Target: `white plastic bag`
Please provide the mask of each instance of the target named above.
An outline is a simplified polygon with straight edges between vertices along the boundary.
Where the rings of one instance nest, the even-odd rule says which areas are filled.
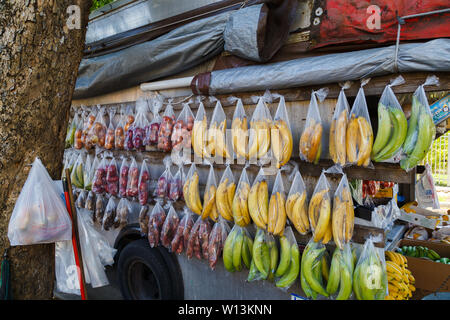
[[[425,208],[430,207],[434,209],[440,209],[440,206],[437,193],[435,186],[434,181],[429,164],[427,163],[425,166],[425,172],[420,176],[415,185],[416,197],[419,207]]]
[[[39,158],[36,158],[34,162],[24,185],[16,202],[8,227],[8,237],[12,246],[21,245],[26,245],[42,243],[52,243],[58,241],[71,240],[72,236],[72,227],[71,220],[64,203],[60,196],[54,187],[54,183]]]

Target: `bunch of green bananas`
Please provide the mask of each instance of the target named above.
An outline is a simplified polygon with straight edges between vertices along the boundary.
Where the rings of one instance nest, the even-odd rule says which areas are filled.
[[[352,292],[352,278],[354,267],[354,258],[350,249],[348,243],[343,250],[336,248],[333,254],[329,275],[329,277],[326,288],[327,293],[331,295],[335,294],[337,292],[336,300],[348,300]]]
[[[406,256],[421,258],[427,258],[433,260],[433,261],[441,259],[440,255],[433,250],[426,247],[420,246],[404,246],[400,248],[397,248],[397,252]]]
[[[82,163],[80,162],[79,161],[73,169],[72,169],[70,177],[71,181],[72,184],[76,186],[75,187],[82,189],[84,188],[84,167]]]
[[[280,257],[280,262],[275,272],[275,276],[279,278],[276,282],[276,286],[280,288],[288,288],[294,283],[298,276],[300,268],[300,255],[297,243],[290,227],[287,227],[284,232],[280,239],[280,246],[281,250]],[[294,241],[290,241],[286,235],[291,233]]]
[[[278,265],[278,256],[279,254],[277,245],[274,238],[262,229],[258,228],[254,241],[250,269],[247,281],[260,280],[274,280],[274,274]]]
[[[237,225],[235,225],[229,234],[225,242],[223,252],[223,259],[225,268],[230,272],[241,271],[243,267],[242,262],[248,270],[250,268],[252,259],[253,245],[253,240],[249,236],[245,229]]]
[[[399,162],[402,169],[407,170],[414,167],[424,158],[430,147],[435,137],[436,129],[431,115],[424,105],[419,101],[415,95],[412,97],[412,109],[408,124],[407,136],[403,144],[403,149],[407,156]]]
[[[387,279],[386,268],[382,265],[381,261],[372,244],[366,252],[363,251],[357,265],[353,275],[353,290],[357,299],[360,300],[384,300],[387,292]]]
[[[329,273],[329,272],[325,257],[326,249],[322,243],[318,242],[310,241],[303,252],[301,262],[301,270],[300,274],[301,286],[307,297],[310,298],[316,299],[318,294],[328,297],[329,296],[324,283],[324,277],[326,281]]]
[[[407,121],[405,115],[401,109],[384,105],[380,102],[378,105],[378,129],[376,138],[372,149],[371,158],[376,162],[380,162],[390,158],[396,154],[404,142],[407,134]]]

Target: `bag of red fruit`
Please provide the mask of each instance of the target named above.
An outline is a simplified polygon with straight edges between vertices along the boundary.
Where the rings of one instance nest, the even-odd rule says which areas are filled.
[[[172,175],[170,169],[171,164],[171,160],[170,156],[166,156],[163,161],[165,166],[165,170],[164,171],[159,178],[157,182],[157,185],[154,194],[154,196],[159,198],[162,199],[168,198],[169,192],[169,186]]]
[[[115,128],[114,135],[114,148],[117,150],[124,150],[125,144],[125,128],[124,130],[125,122],[125,117],[122,110],[119,113],[119,120]]]
[[[127,183],[128,179],[129,165],[128,160],[125,156],[121,155],[122,161],[120,166],[119,185],[119,196],[122,198],[127,197]]]
[[[147,161],[148,160],[144,159],[141,167],[138,185],[138,194],[139,202],[141,205],[145,205],[148,201],[149,194],[150,176],[150,172],[148,168]]]
[[[158,146],[158,141],[160,126],[162,121],[162,117],[159,114],[163,104],[161,99],[156,98],[150,101],[150,106],[153,117],[152,121],[148,125],[146,128],[145,133],[144,146]]]
[[[126,138],[126,146],[127,150],[145,151],[144,143],[145,133],[145,128],[148,123],[147,115],[146,115],[148,107],[145,99],[141,98],[136,102],[136,115],[133,124],[129,126]],[[129,139],[131,138],[131,144]],[[133,147],[130,149],[131,145]]]
[[[158,143],[157,148],[165,152],[170,152],[172,148],[171,138],[172,134],[173,127],[175,119],[175,115],[171,104],[169,99],[169,103],[166,107],[165,111],[163,115],[158,135]]]
[[[183,184],[182,177],[183,173],[182,169],[182,165],[180,164],[177,172],[175,175],[171,175],[171,177],[168,190],[168,197],[170,201],[176,201],[182,198],[182,192]]]
[[[183,108],[178,117],[173,128],[171,139],[172,145],[172,149],[178,152],[182,149],[190,151],[191,145],[191,133],[193,126],[194,120],[194,116],[190,107],[188,103],[183,103]]]
[[[113,157],[109,163],[107,167],[106,184],[106,189],[105,191],[111,195],[116,196],[118,196],[119,190],[119,175],[117,163],[115,158]]]
[[[166,214],[158,199],[150,215],[148,223],[148,239],[150,247],[157,247],[160,241],[160,236],[162,228],[166,219]]]
[[[127,180],[127,187],[126,191],[127,197],[134,198],[138,196],[138,190],[139,172],[139,168],[137,163],[134,157],[132,157],[131,163],[129,168]]]
[[[171,251],[172,246],[171,245],[173,239],[174,239],[180,220],[179,216],[175,209],[174,209],[172,205],[170,205],[168,213],[161,231],[161,244],[165,247]]]
[[[95,121],[93,125],[89,130],[86,143],[91,146],[103,148],[105,145],[106,134],[107,130],[105,118],[105,111],[106,111],[105,107],[98,107],[99,110],[96,117]]]
[[[86,150],[90,150],[93,146],[93,145],[88,138],[89,138],[89,133],[91,130],[95,122],[98,111],[98,106],[90,107],[90,111],[87,116],[84,117],[82,134],[81,135],[81,142],[83,146],[84,146]],[[88,110],[85,110],[87,115]]]
[[[106,136],[104,146],[104,148],[108,150],[112,150],[114,148],[115,144],[115,136],[114,117],[116,112],[116,108],[112,106],[109,110],[109,124],[106,132]]]
[[[180,255],[186,247],[189,238],[190,232],[194,224],[194,215],[186,206],[184,209],[184,214],[181,220],[178,225],[175,235],[171,243],[171,251]]]
[[[107,184],[106,178],[107,174],[107,162],[105,154],[103,154],[100,162],[96,168],[95,170],[95,174],[94,179],[92,185],[92,191],[97,194],[101,194],[105,192],[106,192]]]

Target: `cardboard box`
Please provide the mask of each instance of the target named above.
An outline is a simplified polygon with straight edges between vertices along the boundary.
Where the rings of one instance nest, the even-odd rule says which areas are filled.
[[[436,262],[420,258],[411,257],[407,257],[408,263],[408,268],[412,273],[416,281],[415,285],[416,289],[412,298],[415,299],[420,299],[429,294],[437,292],[450,292],[450,265]],[[440,243],[428,241],[418,240],[403,239],[399,242],[398,247],[407,246],[423,246],[434,250],[442,257],[450,257],[450,245],[444,243]]]

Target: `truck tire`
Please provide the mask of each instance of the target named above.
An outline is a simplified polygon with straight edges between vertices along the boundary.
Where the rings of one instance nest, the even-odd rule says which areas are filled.
[[[157,248],[164,259],[167,265],[168,270],[170,274],[172,282],[173,298],[175,300],[184,300],[184,286],[181,269],[177,259],[174,254],[169,252],[166,248],[159,246]]]
[[[118,262],[118,278],[121,291],[124,299],[129,300],[164,300],[173,299],[174,295],[171,276],[164,259],[158,249],[150,247],[146,239],[142,239],[133,241],[125,246],[120,254]]]

